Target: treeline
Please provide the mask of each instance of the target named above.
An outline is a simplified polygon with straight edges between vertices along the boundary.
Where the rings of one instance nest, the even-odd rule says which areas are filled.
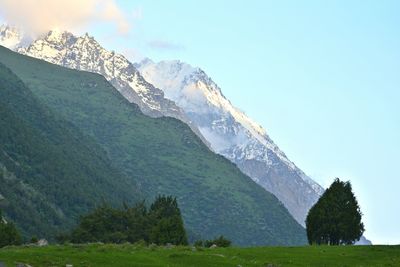
[[[104,203],[90,213],[80,217],[79,223],[71,232],[58,235],[56,240],[60,243],[89,243],[93,242],[112,243],[118,244],[123,243],[132,243],[143,242],[147,244],[166,245],[188,245],[188,239],[179,207],[176,198],[169,196],[158,196],[148,209],[144,201],[138,203],[133,206],[129,206],[124,204],[122,208],[115,208],[108,204]],[[14,224],[5,220],[2,216],[0,210],[0,247],[11,245],[20,245],[22,241],[21,237]],[[198,240],[193,244],[197,247],[227,247],[231,245],[231,241],[222,236],[211,240]],[[32,237],[30,243],[38,243],[38,238]]]
[[[69,242],[74,243],[102,242],[107,243],[123,243],[127,242],[134,243],[139,241],[143,241],[149,244],[152,243],[159,245],[171,244],[178,245],[187,245],[188,241],[181,214],[176,198],[169,196],[158,196],[148,209],[143,201],[131,207],[125,206],[121,209],[114,208],[107,204],[103,204],[91,213],[81,217],[79,224],[70,234],[59,235],[57,239],[61,243]]]

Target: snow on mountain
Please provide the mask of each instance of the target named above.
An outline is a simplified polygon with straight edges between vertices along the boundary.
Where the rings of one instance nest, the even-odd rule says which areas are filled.
[[[356,243],[355,241],[355,245],[363,246],[368,245],[372,245],[372,242],[369,240],[364,236],[362,236]]]
[[[20,46],[20,45],[22,41],[22,35],[18,29],[17,28],[6,25],[1,25],[0,28],[0,45],[1,45],[8,48],[13,50]]]
[[[130,101],[138,104],[145,114],[156,117],[165,114],[180,118],[180,109],[171,101],[164,98],[163,92],[145,81],[140,74],[128,60],[123,56],[114,52],[105,49],[92,37],[87,34],[83,36],[77,37],[68,32],[53,30],[43,37],[36,40],[28,47],[17,49],[20,53],[70,68],[93,72],[101,74],[108,80]]]
[[[52,30],[42,37],[32,42],[25,47],[16,47],[15,50],[22,54],[47,61],[51,63],[74,69],[97,73],[102,75],[113,84],[116,89],[129,101],[138,105],[143,113],[152,117],[159,117],[164,116],[173,117],[185,122],[206,144],[208,144],[199,131],[190,121],[179,107],[172,101],[164,97],[163,91],[155,87],[144,79],[132,63],[127,60],[123,55],[105,49],[92,37],[87,34],[78,37],[67,31]]]
[[[147,59],[135,65],[146,80],[164,91],[165,97],[175,102],[179,107],[183,109],[192,122],[199,128],[202,134],[209,142],[213,150],[236,163],[241,170],[266,189],[276,195],[288,209],[298,222],[303,225],[309,209],[318,199],[323,192],[323,188],[306,175],[292,162],[286,156],[269,137],[264,129],[235,107],[231,103],[222,93],[221,88],[208,77],[204,71],[179,61],[163,61],[155,63]]]

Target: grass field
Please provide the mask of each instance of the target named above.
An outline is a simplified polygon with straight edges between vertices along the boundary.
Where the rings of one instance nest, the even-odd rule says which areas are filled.
[[[298,247],[273,247],[239,248],[196,249],[189,247],[176,247],[172,248],[160,247],[147,247],[131,245],[105,245],[93,244],[91,245],[74,245],[39,247],[11,247],[0,249],[0,261],[9,266],[14,266],[18,263],[25,263],[34,267],[45,266],[65,266],[69,264],[75,266],[94,266],[98,267],[105,266],[178,266],[263,266],[267,267],[278,266],[314,266],[318,267],[335,266],[400,266],[400,246],[351,246],[329,247],[324,246]]]

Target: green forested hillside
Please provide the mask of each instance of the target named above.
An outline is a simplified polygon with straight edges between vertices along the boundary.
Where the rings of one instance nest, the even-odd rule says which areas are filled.
[[[60,231],[65,231],[76,224],[78,216],[93,208],[103,200],[118,205],[124,201],[131,202],[140,199],[133,181],[122,174],[113,167],[103,150],[91,139],[83,135],[72,125],[62,120],[40,103],[17,77],[8,69],[0,63],[0,194],[6,199],[1,202],[1,206],[9,219],[16,222],[25,237],[35,236],[51,238]]]
[[[258,245],[265,244],[284,245],[306,244],[305,231],[292,217],[276,197],[266,191],[240,172],[238,168],[221,156],[212,153],[184,123],[171,118],[154,119],[143,115],[135,104],[128,103],[102,76],[67,69],[14,53],[4,48],[0,48],[0,61],[20,77],[38,99],[85,134],[93,138],[107,153],[113,164],[136,183],[141,191],[151,198],[158,194],[176,195],[189,233],[206,238],[211,238],[222,234],[231,239],[237,245]],[[113,183],[115,177],[110,177]]]

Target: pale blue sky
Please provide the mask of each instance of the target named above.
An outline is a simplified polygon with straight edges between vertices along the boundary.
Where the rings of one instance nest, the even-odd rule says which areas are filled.
[[[154,60],[179,59],[204,69],[222,89],[223,93],[237,106],[266,128],[269,135],[300,168],[326,188],[336,177],[351,181],[362,208],[366,230],[365,235],[376,244],[400,244],[400,175],[398,171],[400,152],[400,1],[355,1],[290,1],[166,0],[143,0],[127,1],[117,0],[133,26],[128,35],[120,36],[113,27],[97,23],[86,29],[107,47],[126,54],[131,59],[146,56]]]

